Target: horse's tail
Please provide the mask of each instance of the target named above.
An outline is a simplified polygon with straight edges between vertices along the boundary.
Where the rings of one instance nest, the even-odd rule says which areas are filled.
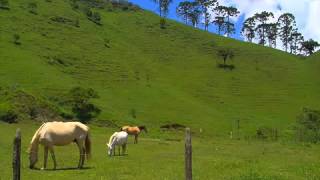
[[[86,157],[88,160],[91,156],[91,142],[89,133],[88,131],[85,141],[85,151]]]

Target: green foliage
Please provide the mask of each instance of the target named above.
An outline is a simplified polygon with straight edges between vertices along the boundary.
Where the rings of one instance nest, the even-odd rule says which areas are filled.
[[[134,123],[158,127],[164,124],[177,123],[190,127],[196,130],[203,129],[203,136],[227,135],[235,119],[244,119],[240,135],[252,137],[260,123],[269,127],[278,127],[280,132],[293,122],[297,112],[303,104],[319,108],[319,79],[317,75],[319,71],[319,56],[314,55],[310,61],[303,61],[298,57],[272,49],[246,43],[204,32],[167,19],[168,29],[159,29],[159,17],[148,11],[125,11],[108,6],[113,11],[88,6],[100,13],[104,26],[97,26],[87,19],[86,15],[80,14],[84,9],[87,1],[78,1],[79,9],[75,12],[70,6],[69,1],[54,1],[50,3],[37,1],[39,14],[41,8],[41,15],[33,16],[22,9],[31,1],[23,0],[11,1],[12,10],[0,13],[2,22],[1,28],[0,59],[0,86],[19,87],[38,99],[42,99],[58,108],[57,113],[65,117],[75,116],[70,106],[51,99],[59,97],[74,86],[93,87],[99,94],[100,98],[93,101],[95,105],[104,110],[94,120],[100,121],[111,120],[117,124],[126,124],[128,119],[131,119],[130,111],[133,107],[139,113]],[[236,55],[232,61],[227,60],[226,64],[235,64],[237,70],[227,73],[215,67],[217,61],[222,63],[222,58],[216,54],[221,49],[232,49]],[[62,17],[72,20],[80,19],[81,27],[77,28],[50,20],[49,17]],[[13,46],[13,33],[20,34],[23,47]],[[29,108],[22,113],[25,120],[30,119]],[[20,19],[13,22],[15,18]]]
[[[320,44],[316,41],[315,41],[312,39],[310,39],[310,40],[302,42],[302,47],[301,47],[303,51],[305,51],[306,54],[311,55],[313,54],[316,48],[320,46]]]
[[[277,140],[279,136],[278,131],[276,128],[265,127],[265,126],[263,127],[259,127],[256,131],[256,138],[262,140]]]
[[[91,88],[86,89],[81,87],[73,87],[69,92],[69,102],[72,106],[72,110],[76,115],[76,116],[81,122],[86,123],[98,115],[101,111],[96,105],[92,104],[90,100],[94,98],[98,98],[99,97],[97,93]]]
[[[37,7],[38,7],[36,2],[31,2],[28,4],[29,12],[36,15],[38,14],[37,11]]]
[[[0,120],[7,123],[16,123],[18,118],[18,115],[17,114],[10,105],[6,103],[2,103],[2,105],[0,102]]]
[[[308,142],[316,143],[320,141],[320,111],[314,110],[307,108],[303,108],[303,112],[297,117],[297,123],[295,127],[296,133],[298,140]]]
[[[21,45],[20,39],[20,35],[16,34],[13,35],[13,40],[14,44],[19,45]]]
[[[98,25],[102,25],[101,22],[101,17],[99,12],[94,12],[90,9],[89,8],[85,10],[86,14],[88,19]]]
[[[279,31],[280,39],[281,39],[286,52],[287,52],[290,44],[292,40],[291,41],[290,37],[294,30],[296,25],[296,23],[294,15],[290,13],[283,13],[278,19],[277,23],[279,27]]]
[[[229,49],[220,49],[219,51],[218,49],[217,55],[221,58],[223,59],[223,64],[221,65],[220,63],[220,66],[217,66],[225,69],[230,69],[230,70],[234,69],[234,65],[227,65],[227,60],[229,60],[233,59],[235,55],[233,50]]]
[[[10,10],[9,3],[9,1],[7,0],[0,0],[0,11],[1,9],[6,10]]]

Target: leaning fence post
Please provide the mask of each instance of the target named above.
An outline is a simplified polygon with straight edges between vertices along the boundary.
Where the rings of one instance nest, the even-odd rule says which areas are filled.
[[[20,174],[21,158],[20,160],[21,152],[21,134],[20,129],[17,129],[13,144],[13,159],[12,163],[13,169],[13,180],[20,180]]]
[[[192,180],[192,150],[191,135],[190,128],[186,128],[185,146],[185,176],[186,180]]]

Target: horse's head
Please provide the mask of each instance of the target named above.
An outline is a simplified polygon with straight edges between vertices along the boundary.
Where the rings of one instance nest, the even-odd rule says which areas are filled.
[[[112,154],[113,147],[109,144],[107,144],[108,150],[108,155],[111,156]]]
[[[29,155],[29,163],[30,161],[29,168],[32,169],[33,169],[38,160],[38,153],[37,152],[32,150],[32,148],[29,148],[29,153],[28,151]]]
[[[146,126],[139,126],[139,129],[142,130],[144,130],[147,134],[148,132]]]

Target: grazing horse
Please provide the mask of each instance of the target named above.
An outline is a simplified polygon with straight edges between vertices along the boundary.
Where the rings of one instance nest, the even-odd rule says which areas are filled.
[[[55,170],[57,165],[56,161],[53,146],[62,146],[67,145],[73,142],[77,144],[80,154],[80,158],[78,168],[82,168],[84,163],[85,157],[86,156],[87,160],[90,156],[91,150],[91,143],[89,135],[89,127],[79,122],[48,122],[43,124],[42,124],[40,128],[36,131],[32,139],[30,144],[29,151],[30,168],[33,169],[35,165],[38,160],[38,150],[39,144],[43,145],[44,149],[44,165],[42,169],[45,169],[47,164],[48,150],[50,151],[54,164],[54,168]]]
[[[133,126],[135,127],[129,126],[124,126],[119,130],[127,132],[129,135],[133,135],[135,136],[134,143],[135,144],[139,143],[138,142],[138,136],[143,129],[147,134],[147,130],[145,126]]]
[[[115,146],[118,145],[116,146],[122,146],[122,154],[124,155],[126,150],[126,146],[127,142],[128,134],[127,132],[122,131],[120,132],[116,132],[110,137],[109,141],[106,145],[108,146],[108,155],[111,156],[113,151],[114,156],[115,154]],[[119,148],[119,156],[120,154],[120,147]]]

